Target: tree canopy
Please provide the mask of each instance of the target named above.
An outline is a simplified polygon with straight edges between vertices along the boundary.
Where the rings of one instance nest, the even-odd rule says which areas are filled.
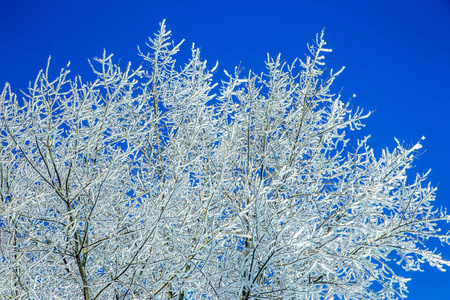
[[[449,244],[449,234],[439,232],[439,221],[450,221],[446,211],[432,206],[436,189],[426,181],[426,173],[407,177],[413,161],[421,146],[420,142],[408,148],[398,141],[396,149],[386,149],[377,158],[365,137],[356,141],[347,140],[346,130],[357,130],[363,126],[362,120],[371,115],[345,101],[330,88],[341,71],[326,70],[324,55],[329,52],[322,32],[308,48],[308,55],[289,64],[278,57],[267,57],[265,73],[257,74],[237,68],[218,85],[212,78],[218,66],[209,69],[193,45],[189,62],[180,66],[175,59],[182,43],[173,43],[163,21],[159,32],[147,42],[148,52],[138,49],[143,64],[134,69],[129,64],[122,68],[105,52],[90,64],[97,80],[84,83],[80,76],[70,79],[68,64],[54,80],[48,77],[49,66],[39,74],[20,100],[6,83],[0,98],[0,198],[0,296],[6,299],[243,299],[387,299],[407,297],[407,278],[398,275],[392,265],[392,259],[406,270],[419,270],[424,262],[442,270],[450,263],[428,247],[428,239],[437,238],[444,244]]]

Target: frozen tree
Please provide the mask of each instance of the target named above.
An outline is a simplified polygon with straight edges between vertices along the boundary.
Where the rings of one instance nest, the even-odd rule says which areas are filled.
[[[69,78],[69,65],[54,80],[48,77],[48,64],[19,100],[7,83],[1,95],[0,205],[0,295],[2,299],[380,299],[406,298],[408,279],[397,275],[392,260],[407,270],[420,270],[422,264],[427,263],[441,270],[450,263],[426,245],[433,237],[448,245],[450,236],[440,233],[438,223],[449,219],[444,210],[432,207],[436,189],[426,182],[426,174],[406,177],[420,143],[408,148],[400,144],[391,151],[386,149],[378,159],[368,144],[368,137],[352,142],[345,138],[345,129],[358,130],[367,116],[331,91],[331,85],[342,70],[326,72],[323,54],[329,52],[322,35],[318,35],[306,58],[289,64],[268,56],[265,73],[259,75],[237,69],[218,87],[213,82],[214,68],[209,70],[194,45],[190,60],[181,67],[174,58],[181,45],[173,43],[163,21],[159,32],[147,44],[149,52],[138,50],[144,62],[133,71],[130,63],[122,70],[106,52],[91,63],[96,80],[84,83],[80,77]]]

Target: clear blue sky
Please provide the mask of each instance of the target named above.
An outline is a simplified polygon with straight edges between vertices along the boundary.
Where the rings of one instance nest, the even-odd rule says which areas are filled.
[[[210,62],[210,67],[219,60],[219,70],[233,70],[234,66],[240,64],[248,70],[262,71],[267,51],[274,56],[279,53],[288,61],[304,56],[306,46],[325,26],[325,36],[329,47],[335,50],[328,55],[328,66],[335,69],[345,64],[346,70],[335,84],[336,93],[343,87],[344,100],[355,93],[357,97],[354,104],[369,110],[376,110],[359,136],[371,134],[370,143],[378,155],[385,146],[391,148],[395,145],[394,137],[411,145],[425,135],[424,148],[426,152],[415,162],[416,168],[411,172],[423,172],[431,168],[430,180],[435,185],[439,184],[436,205],[450,207],[450,63],[450,0],[370,1],[345,0],[337,1],[298,0],[244,1],[197,0],[161,1],[100,1],[0,0],[0,87],[8,80],[16,92],[27,87],[29,81],[34,79],[40,69],[45,67],[48,56],[52,56],[52,69],[55,75],[70,59],[72,74],[81,74],[86,79],[93,79],[86,59],[101,55],[104,48],[118,59],[138,63],[136,45],[144,45],[147,37],[157,31],[160,20],[165,19],[176,40],[187,39],[182,51],[188,55],[192,41],[202,49],[202,56]],[[413,280],[409,283],[410,299],[450,299],[450,272],[443,273],[426,267],[426,273],[409,273]],[[439,250],[450,260],[450,247]]]

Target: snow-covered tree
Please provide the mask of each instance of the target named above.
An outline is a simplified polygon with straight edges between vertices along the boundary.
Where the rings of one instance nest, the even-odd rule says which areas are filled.
[[[368,144],[368,137],[349,143],[344,131],[359,129],[367,115],[360,109],[354,109],[331,90],[331,85],[341,72],[325,71],[324,54],[329,52],[322,34],[318,35],[306,58],[289,64],[268,55],[265,73],[259,75],[235,69],[218,88],[213,81],[214,66],[210,71],[193,45],[191,59],[183,66],[177,65],[174,57],[181,45],[173,43],[163,21],[159,32],[147,44],[149,52],[138,51],[144,62],[133,71],[130,63],[122,70],[107,53],[90,64],[97,80],[84,83],[80,77],[69,78],[69,65],[54,79],[49,78],[47,65],[20,100],[6,83],[0,98],[0,198],[0,295],[2,299],[377,299],[405,298],[408,279],[397,275],[392,260],[407,270],[419,270],[424,262],[443,270],[450,263],[428,248],[427,241],[434,237],[447,245],[450,235],[439,233],[438,222],[450,220],[444,210],[432,207],[436,189],[426,182],[426,174],[408,178],[407,173],[421,143],[408,148],[400,144],[391,151],[386,149],[378,159]]]

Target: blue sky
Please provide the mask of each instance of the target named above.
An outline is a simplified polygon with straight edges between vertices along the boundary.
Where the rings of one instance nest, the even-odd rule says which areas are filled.
[[[279,52],[288,63],[296,57],[304,57],[306,46],[324,27],[328,46],[334,50],[327,57],[328,67],[338,69],[343,65],[347,68],[334,85],[336,93],[342,88],[343,100],[354,94],[358,95],[353,104],[376,112],[365,122],[367,126],[356,136],[371,135],[370,143],[378,155],[383,147],[394,148],[394,137],[410,145],[425,136],[424,147],[426,151],[415,163],[416,168],[411,172],[424,172],[431,168],[430,180],[435,185],[439,184],[436,205],[450,207],[450,124],[450,0],[404,1],[349,1],[300,1],[275,0],[245,1],[196,0],[162,1],[89,1],[1,0],[0,5],[0,85],[10,82],[14,91],[25,90],[28,84],[46,64],[48,56],[52,56],[52,69],[55,75],[70,59],[72,74],[81,74],[84,79],[93,79],[86,59],[101,55],[104,48],[124,62],[131,60],[136,66],[139,62],[136,45],[143,46],[148,36],[157,31],[159,22],[164,19],[175,40],[187,39],[182,50],[188,56],[192,42],[202,49],[202,56],[212,66],[219,60],[219,70],[232,70],[239,64],[247,70],[263,71],[267,51],[275,57]],[[414,279],[409,283],[410,299],[449,299],[450,272],[443,273],[426,267],[426,273],[408,273]],[[450,247],[439,250],[450,260]],[[220,71],[215,78],[222,77]]]

